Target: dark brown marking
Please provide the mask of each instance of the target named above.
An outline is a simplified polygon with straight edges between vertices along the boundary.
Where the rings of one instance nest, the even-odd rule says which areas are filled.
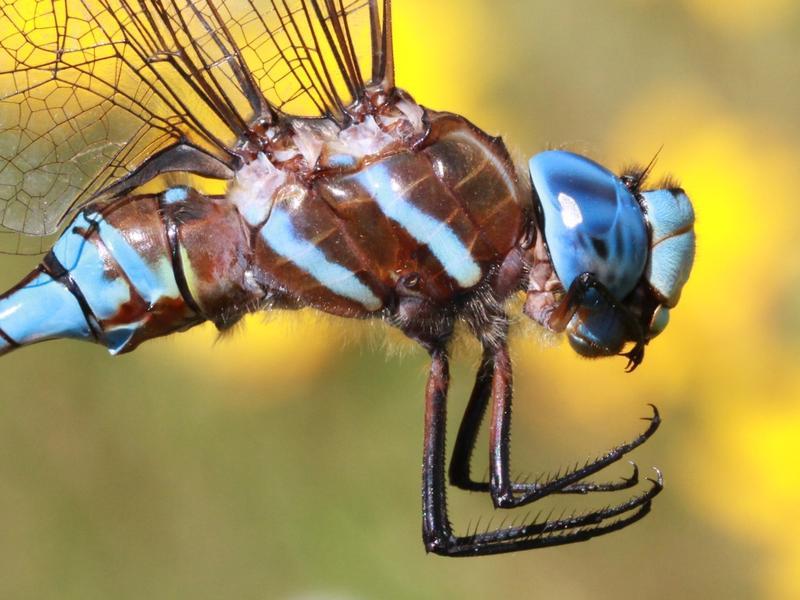
[[[0,327],[0,336],[12,349],[19,348],[21,345],[10,336]]]
[[[182,297],[187,307],[197,314],[203,316],[203,311],[195,300],[189,288],[185,273],[182,256],[180,251],[179,228],[180,226],[176,219],[174,214],[175,210],[172,206],[164,204],[162,195],[159,199],[159,214],[164,225],[168,243],[169,249],[175,280]]]

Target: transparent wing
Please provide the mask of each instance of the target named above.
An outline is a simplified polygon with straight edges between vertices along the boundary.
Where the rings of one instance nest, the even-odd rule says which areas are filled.
[[[44,243],[29,236],[47,236],[56,232],[66,216],[112,183],[134,172],[147,158],[179,141],[188,141],[232,166],[236,164],[236,142],[248,136],[255,119],[273,122],[292,114],[325,115],[342,120],[345,106],[356,99],[370,79],[388,79],[389,1],[367,0],[0,0],[0,252],[41,252]]]

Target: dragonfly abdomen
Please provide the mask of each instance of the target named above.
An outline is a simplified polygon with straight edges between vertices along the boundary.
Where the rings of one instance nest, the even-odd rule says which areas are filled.
[[[132,350],[145,340],[186,329],[209,318],[221,328],[229,326],[261,299],[260,289],[249,284],[247,273],[247,233],[236,210],[223,200],[207,198],[188,188],[172,188],[162,194],[124,197],[104,207],[88,206],[79,213],[35,271],[13,289],[0,297],[0,354],[16,347],[55,338],[84,339],[100,343],[116,354]]]

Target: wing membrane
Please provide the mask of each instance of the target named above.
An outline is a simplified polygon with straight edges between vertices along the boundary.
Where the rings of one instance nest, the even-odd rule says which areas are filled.
[[[152,155],[183,139],[232,165],[236,163],[236,141],[248,138],[254,119],[273,121],[292,115],[324,115],[343,120],[345,107],[357,98],[368,79],[385,78],[388,1],[363,0],[0,0],[0,251],[41,252],[43,242],[25,236],[47,236],[57,231],[65,216],[113,182],[128,175]]]

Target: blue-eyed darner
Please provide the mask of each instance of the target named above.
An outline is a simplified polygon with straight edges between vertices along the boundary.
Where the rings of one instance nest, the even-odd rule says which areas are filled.
[[[511,481],[509,448],[512,387],[505,304],[512,295],[526,294],[524,313],[550,330],[565,331],[573,348],[588,358],[624,353],[632,370],[643,360],[645,345],[663,329],[691,269],[694,249],[693,212],[687,196],[674,182],[645,188],[649,167],[615,175],[590,160],[564,151],[543,152],[518,169],[503,143],[456,114],[426,109],[395,85],[390,0],[277,0],[260,2],[98,1],[62,0],[31,7],[21,1],[3,3],[0,49],[13,66],[0,73],[0,193],[5,241],[19,251],[30,248],[30,240],[61,233],[39,266],[12,290],[0,296],[0,353],[47,339],[65,337],[95,341],[120,354],[143,342],[210,320],[223,331],[254,310],[313,308],[345,317],[384,319],[424,346],[432,360],[427,390],[423,471],[423,537],[428,550],[449,555],[488,554],[581,541],[627,526],[646,515],[661,486],[660,478],[626,502],[584,514],[461,536],[451,528],[446,506],[445,431],[449,342],[456,322],[465,322],[485,351],[454,449],[448,477],[455,487],[489,493],[497,508],[519,507],[551,494],[602,492],[633,488],[638,474],[615,484],[584,481],[647,440],[659,426],[657,411],[645,433],[588,464],[537,484]],[[490,481],[474,481],[469,472],[475,438],[490,403]],[[208,193],[198,184],[161,185],[165,178],[190,175],[227,183],[223,194]],[[316,116],[295,116],[310,107]]]

